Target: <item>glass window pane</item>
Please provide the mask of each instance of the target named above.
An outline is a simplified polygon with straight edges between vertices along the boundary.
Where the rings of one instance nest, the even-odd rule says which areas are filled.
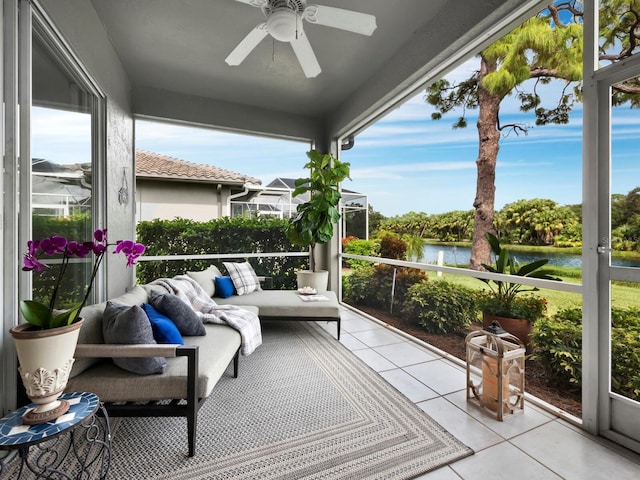
[[[49,45],[36,26],[33,38],[33,79],[31,119],[32,163],[32,238],[40,239],[54,235],[64,236],[70,240],[85,241],[92,239],[92,135],[91,96],[75,80],[66,64]],[[57,308],[67,308],[81,301],[91,270],[92,257],[71,263],[59,288]],[[47,258],[44,262],[53,267],[45,273],[33,276],[33,298],[43,302],[48,300],[55,286],[54,282],[58,272],[59,260]]]
[[[640,279],[640,111],[636,108],[629,108],[629,102],[612,107],[611,118],[611,221],[612,265],[629,267],[639,272],[630,278]],[[640,401],[640,333],[640,284],[639,281],[611,282],[611,392],[615,393],[636,401]],[[640,77],[635,77],[629,81],[640,85]],[[640,95],[636,95],[636,102],[640,100]]]

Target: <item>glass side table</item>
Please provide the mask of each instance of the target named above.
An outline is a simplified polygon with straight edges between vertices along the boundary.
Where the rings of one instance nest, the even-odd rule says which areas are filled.
[[[59,398],[69,401],[70,406],[69,411],[57,419],[38,425],[23,425],[22,416],[36,405],[31,404],[16,410],[0,420],[0,450],[10,451],[8,455],[0,460],[0,477],[23,478],[54,478],[69,479],[92,478],[106,479],[109,468],[111,456],[111,434],[107,412],[95,394],[86,392],[76,392],[63,395]],[[101,420],[96,415],[100,409]]]

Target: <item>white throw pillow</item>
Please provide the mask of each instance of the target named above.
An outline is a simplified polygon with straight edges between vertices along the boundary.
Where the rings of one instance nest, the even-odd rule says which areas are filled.
[[[237,295],[242,295],[261,290],[260,283],[258,278],[249,262],[239,263],[227,262],[223,262],[236,289]]]
[[[211,298],[215,293],[215,286],[214,277],[221,277],[222,275],[218,268],[214,265],[210,265],[206,270],[194,272],[187,272],[187,275],[198,283]]]

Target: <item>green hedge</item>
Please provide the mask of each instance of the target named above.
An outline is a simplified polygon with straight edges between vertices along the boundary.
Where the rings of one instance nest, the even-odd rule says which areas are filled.
[[[264,217],[258,218],[227,217],[206,222],[198,222],[186,219],[144,221],[137,225],[137,241],[146,245],[145,256],[247,253],[257,253],[302,251],[300,247],[295,246],[285,237],[284,230],[288,220]],[[255,269],[257,275],[273,277],[273,289],[291,289],[296,287],[296,269],[308,269],[308,257],[271,257],[246,259],[239,255],[236,259],[172,261],[142,261],[137,264],[138,283],[147,283],[158,278],[172,277],[178,274],[205,269],[209,265],[214,264],[224,273],[223,261],[249,261]]]
[[[562,310],[552,317],[539,320],[534,326],[533,341],[535,352],[535,358],[543,363],[549,373],[558,384],[579,389],[582,383],[582,308],[571,308]],[[624,309],[612,308],[611,342],[612,346],[612,391],[640,402],[640,310],[635,308]]]
[[[474,297],[474,290],[441,280],[439,281],[425,281],[411,286],[408,290],[402,312],[410,319],[415,321],[430,333],[439,334],[445,334],[459,332],[470,325],[477,317],[477,312]]]
[[[69,240],[81,241],[91,241],[93,233],[91,225],[91,218],[85,214],[62,218],[57,217],[34,215],[32,219],[32,228],[33,234],[32,239],[39,240],[56,235],[63,236]],[[70,308],[81,301],[85,292],[85,288],[89,281],[90,266],[95,256],[91,255],[80,261],[73,262],[69,264],[65,273],[64,280],[59,287],[56,308]],[[56,279],[59,273],[60,264],[51,262],[56,257],[43,256],[41,260],[50,265],[50,269],[44,270],[40,273],[34,273],[32,277],[32,299],[36,299],[46,305],[47,305],[55,286]],[[28,247],[24,245],[24,252],[20,252],[21,257]]]

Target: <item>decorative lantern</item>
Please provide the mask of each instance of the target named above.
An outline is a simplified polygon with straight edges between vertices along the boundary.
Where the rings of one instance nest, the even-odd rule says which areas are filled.
[[[524,376],[525,346],[518,338],[502,329],[497,321],[483,330],[472,332],[465,337],[466,353],[467,401],[475,404],[496,416],[497,420],[502,421],[505,414],[521,413],[524,408]],[[480,377],[479,383],[476,379],[479,373]]]

